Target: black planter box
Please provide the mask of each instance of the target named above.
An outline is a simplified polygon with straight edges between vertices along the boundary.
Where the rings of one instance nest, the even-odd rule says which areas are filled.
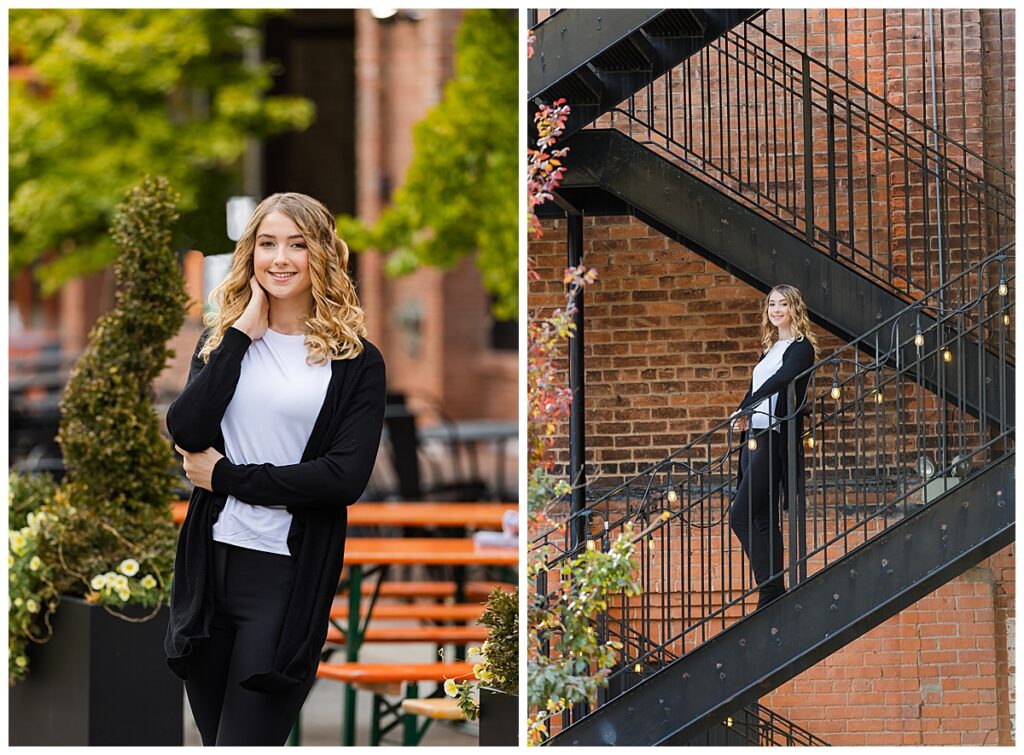
[[[518,696],[481,686],[480,691],[479,746],[518,746],[518,722],[519,724]]]
[[[29,676],[9,689],[9,745],[79,745],[183,746],[183,684],[167,667],[162,646],[169,614],[165,605],[151,621],[135,623],[109,615],[104,608],[64,596],[52,620],[54,634],[46,644],[29,646]],[[136,618],[148,615],[150,610],[128,606],[123,613]]]

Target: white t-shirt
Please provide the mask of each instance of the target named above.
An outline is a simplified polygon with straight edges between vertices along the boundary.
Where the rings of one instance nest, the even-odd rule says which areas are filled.
[[[303,335],[284,335],[268,329],[263,337],[252,342],[242,360],[239,380],[221,424],[225,445],[225,456],[233,464],[268,463],[278,466],[299,463],[325,399],[331,376],[330,362],[312,365],[306,364],[307,350]],[[229,495],[226,504],[213,527],[213,540],[251,549],[290,556],[286,540],[293,518],[284,506],[274,507],[250,505]]]
[[[781,366],[785,352],[794,339],[791,338],[777,341],[754,368],[753,373],[751,394],[755,392],[771,377],[776,373]],[[777,392],[766,398],[754,408],[755,413],[751,416],[750,425],[754,428],[768,428],[771,422],[771,418],[775,416],[775,410],[778,398]],[[776,425],[774,429],[779,430],[780,426]]]

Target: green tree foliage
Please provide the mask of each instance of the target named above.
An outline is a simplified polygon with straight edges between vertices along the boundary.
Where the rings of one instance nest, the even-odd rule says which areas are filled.
[[[111,572],[121,561],[132,558],[142,572],[152,574],[160,586],[145,596],[159,596],[169,579],[176,538],[169,507],[173,492],[177,463],[168,440],[162,435],[152,399],[151,384],[173,354],[165,345],[183,324],[187,299],[180,267],[171,244],[178,200],[165,178],[145,179],[117,210],[111,234],[119,252],[114,268],[119,287],[114,308],[100,319],[91,333],[88,346],[72,372],[61,405],[62,418],[58,437],[68,472],[55,497],[53,512],[59,521],[56,540],[64,573],[57,579],[61,594],[87,595],[95,575]]]
[[[446,86],[443,98],[414,129],[414,158],[404,182],[374,227],[368,229],[350,217],[339,217],[339,231],[355,251],[373,248],[389,253],[388,272],[399,276],[423,266],[450,268],[468,254],[474,254],[487,291],[495,296],[494,315],[504,320],[517,316],[518,290],[518,36],[516,14],[508,10],[467,10],[456,40],[455,76]]]
[[[595,706],[598,689],[607,686],[607,675],[617,660],[622,642],[598,638],[597,629],[599,617],[607,613],[609,597],[615,595],[635,596],[641,589],[635,578],[638,569],[634,559],[634,534],[628,525],[607,550],[586,549],[564,560],[548,576],[558,580],[562,591],[549,595],[537,590],[531,594],[528,612],[529,623],[527,744],[539,745],[549,733],[547,721],[574,705],[585,702]],[[535,558],[527,566],[528,576],[536,585],[538,576],[549,571],[545,558]],[[552,557],[550,546],[540,550],[544,557]]]
[[[12,57],[30,65],[35,81],[11,80],[9,105],[10,272],[14,272],[51,254],[36,270],[45,292],[52,292],[73,277],[107,267],[116,253],[106,234],[113,207],[143,173],[166,175],[181,192],[178,244],[219,252],[224,243],[224,201],[239,190],[237,166],[248,136],[259,138],[309,126],[314,116],[313,104],[303,98],[264,95],[271,88],[272,63],[248,64],[243,57],[247,45],[259,45],[260,22],[272,11],[249,9],[22,9],[9,12],[9,44]]]

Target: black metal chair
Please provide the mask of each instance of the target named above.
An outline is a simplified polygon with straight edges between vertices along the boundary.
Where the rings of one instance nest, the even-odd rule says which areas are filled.
[[[455,475],[454,479],[445,480],[440,465],[432,464],[424,452],[417,429],[415,414],[410,411],[402,394],[388,394],[385,421],[388,433],[390,459],[397,479],[399,497],[406,500],[480,501],[486,498],[488,488],[485,481],[462,474],[461,465],[453,442],[451,450]],[[429,482],[424,482],[424,459],[430,466]]]

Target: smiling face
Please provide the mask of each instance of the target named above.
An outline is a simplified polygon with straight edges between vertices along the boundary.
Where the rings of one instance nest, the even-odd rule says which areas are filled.
[[[260,224],[257,233],[253,258],[254,271],[257,281],[267,292],[270,297],[281,300],[304,301],[312,302],[312,282],[309,269],[307,246],[300,231],[288,216],[277,211],[268,214]]]
[[[768,298],[766,306],[766,312],[768,320],[773,326],[784,331],[788,331],[792,324],[792,315],[789,302],[783,294],[776,291],[772,291]]]

